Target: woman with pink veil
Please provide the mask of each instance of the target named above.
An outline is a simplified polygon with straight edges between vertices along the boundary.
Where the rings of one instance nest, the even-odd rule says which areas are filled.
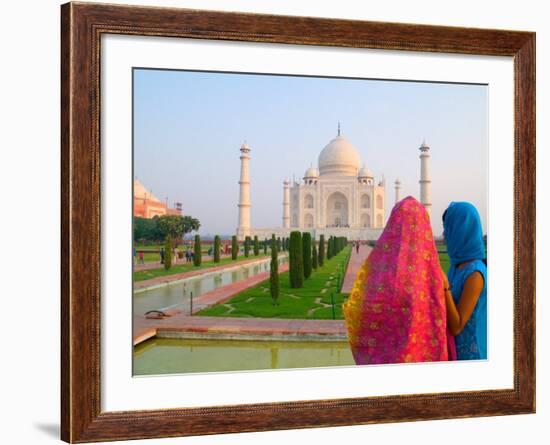
[[[343,308],[349,341],[356,364],[375,364],[443,361],[456,359],[453,337],[448,333],[446,323],[446,308],[444,290],[444,273],[441,269],[428,214],[421,203],[409,196],[396,204],[385,228],[376,245],[358,273],[351,293]]]

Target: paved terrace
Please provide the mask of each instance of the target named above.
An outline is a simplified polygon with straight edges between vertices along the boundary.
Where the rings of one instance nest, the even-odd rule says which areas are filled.
[[[249,318],[190,316],[179,313],[170,317],[156,320],[152,320],[137,316],[134,320],[134,336],[133,341],[135,345],[155,336],[164,337],[171,337],[192,338],[200,333],[200,337],[223,338],[237,339],[252,336],[259,339],[269,338],[291,340],[312,339],[341,340],[345,341],[347,337],[347,331],[343,320],[316,320],[294,319],[271,319]]]

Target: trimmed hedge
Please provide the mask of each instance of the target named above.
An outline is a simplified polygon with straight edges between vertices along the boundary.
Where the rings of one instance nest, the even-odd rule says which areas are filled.
[[[270,276],[270,291],[273,302],[273,304],[278,304],[277,300],[279,296],[279,283],[278,260],[278,253],[276,240],[274,235],[272,235],[271,244],[271,253]]]
[[[311,276],[312,270],[311,235],[309,232],[304,232],[302,235],[303,259],[303,268],[304,278],[306,279]]]
[[[319,247],[318,256],[318,263],[319,267],[323,267],[324,263],[325,255],[325,239],[324,234],[320,235]]]
[[[297,231],[293,231],[290,235],[289,262],[289,268],[290,288],[299,288],[303,287],[304,278],[302,253],[303,253],[302,239],[301,232]]]
[[[214,239],[214,256],[213,261],[216,263],[220,262],[220,252],[221,240],[219,235],[216,235]]]
[[[171,268],[172,262],[172,245],[170,236],[169,235],[165,237],[164,251],[165,249],[164,260],[164,266],[165,270],[169,270]]]
[[[194,248],[193,262],[196,267],[200,266],[202,262],[201,243],[200,235],[195,235]]]
[[[259,250],[260,248],[259,243],[258,236],[254,236],[253,247],[253,251],[255,256],[258,256],[259,254]]]

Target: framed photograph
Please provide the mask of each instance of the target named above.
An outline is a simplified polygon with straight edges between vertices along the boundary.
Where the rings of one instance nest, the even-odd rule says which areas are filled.
[[[69,2],[61,7],[62,317],[61,438],[70,443],[530,413],[535,413],[535,33],[526,32]]]

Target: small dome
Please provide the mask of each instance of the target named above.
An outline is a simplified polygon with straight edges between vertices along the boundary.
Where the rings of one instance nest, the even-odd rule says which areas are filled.
[[[313,167],[311,167],[307,169],[304,175],[304,178],[317,178],[319,177],[319,173],[317,169]]]
[[[359,170],[358,177],[361,178],[373,178],[373,175],[371,171],[365,166],[364,166]]]
[[[318,161],[319,169],[321,175],[333,175],[356,176],[360,166],[360,157],[358,152],[354,146],[346,139],[339,135],[330,142],[321,152]]]

